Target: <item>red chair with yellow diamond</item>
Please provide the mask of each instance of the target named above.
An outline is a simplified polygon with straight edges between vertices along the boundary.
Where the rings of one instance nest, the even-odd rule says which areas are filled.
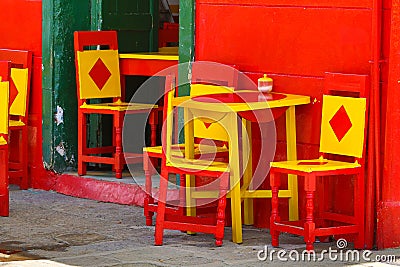
[[[1,61],[0,64],[0,216],[9,216],[9,193],[8,186],[9,182],[8,171],[8,137],[9,115],[9,82],[5,80],[7,80],[8,73],[10,66],[10,62]]]
[[[74,39],[78,104],[78,175],[86,175],[86,163],[97,163],[113,165],[116,178],[122,178],[122,171],[125,163],[137,163],[137,158],[123,151],[122,146],[122,127],[125,114],[149,113],[154,107],[154,105],[122,102],[123,94],[121,88],[117,34],[115,31],[82,31],[74,33]],[[89,148],[87,145],[87,115],[90,114],[112,115],[113,119],[113,146]],[[99,100],[104,101],[101,103],[91,103],[92,100]],[[108,99],[113,99],[113,101],[108,103],[103,103]],[[109,154],[112,156],[100,156],[97,154]],[[87,50],[91,48],[97,50]]]
[[[316,237],[325,238],[329,236],[351,236],[354,240],[354,247],[360,249],[364,248],[364,162],[366,111],[367,107],[366,98],[347,97],[338,95],[324,95],[323,100],[320,145],[320,159],[276,162],[271,162],[270,179],[272,194],[272,208],[270,220],[270,232],[273,246],[279,246],[279,232],[285,232],[303,236],[305,241],[307,250],[313,250]],[[278,211],[278,196],[281,177],[279,173],[304,176],[304,187],[306,202],[306,215],[304,221],[286,222],[281,221]],[[315,196],[317,192],[317,184],[319,179],[325,180],[334,178],[343,186],[350,187],[354,180],[353,213],[349,215],[333,209],[324,209],[325,203],[320,208],[316,219],[315,214]],[[341,92],[350,91],[358,94],[351,83],[349,88],[339,83],[337,88],[331,86],[328,91],[337,91]],[[332,82],[332,78],[348,80],[349,78],[342,75],[327,74],[327,80],[331,79],[326,85],[332,86]],[[366,76],[353,79],[357,88],[360,82],[365,84]],[[338,160],[327,159],[331,156],[342,159]],[[327,192],[319,192],[323,194]]]
[[[9,129],[12,137],[10,145],[13,147],[17,147],[17,149],[12,149],[10,153],[9,170],[9,175],[12,182],[16,182],[20,187],[22,189],[29,189],[28,162],[28,113],[29,107],[30,81],[32,66],[32,52],[23,50],[0,49],[0,60],[8,61],[11,62],[10,83],[10,91],[9,102],[10,108],[9,112],[10,116]],[[18,133],[18,137],[14,137],[14,133]]]
[[[198,232],[213,234],[216,240],[215,244],[220,247],[223,243],[225,219],[226,195],[229,189],[229,180],[230,172],[228,163],[202,157],[199,159],[194,158],[190,159],[176,153],[173,150],[174,109],[172,105],[175,92],[174,76],[166,76],[166,88],[164,98],[163,127],[162,136],[162,149],[163,149],[161,170],[159,199],[157,208],[157,212],[155,232],[155,245],[163,245],[164,229]],[[196,175],[209,177],[211,181],[207,186],[207,190],[214,188],[217,192],[217,205],[216,210],[212,217],[193,213],[187,216],[180,212],[185,205],[184,197],[179,198],[182,202],[178,208],[176,213],[171,212],[167,212],[167,198],[169,175],[171,173],[186,175]],[[186,184],[186,193],[195,194],[199,189],[196,183]],[[197,203],[191,199],[185,199],[191,203],[185,204],[193,208],[198,207]],[[194,134],[187,132],[186,138]],[[215,199],[215,197],[209,196],[208,199]],[[181,190],[184,183],[181,183]],[[188,122],[186,123],[193,123],[193,121]]]
[[[194,62],[192,66],[192,83],[190,87],[190,97],[208,94],[231,93],[237,84],[237,71],[234,67],[216,63],[204,62]],[[194,129],[195,143],[194,153],[195,157],[200,155],[203,156],[209,155],[224,158],[228,158],[228,150],[227,145],[221,140],[227,140],[226,132],[216,123],[205,126],[203,122],[199,120],[194,120]],[[144,203],[144,214],[146,218],[146,225],[152,225],[152,216],[157,210],[157,205],[154,201],[152,189],[152,176],[155,172],[153,167],[157,165],[157,160],[162,158],[162,146],[143,147],[144,157],[144,163],[143,163],[146,180],[145,186],[147,194]],[[177,154],[181,152],[183,157],[184,144],[179,144],[172,146],[172,151]],[[209,132],[213,132],[213,144],[206,144],[207,140],[201,138],[210,137]],[[173,210],[173,214],[178,211]]]

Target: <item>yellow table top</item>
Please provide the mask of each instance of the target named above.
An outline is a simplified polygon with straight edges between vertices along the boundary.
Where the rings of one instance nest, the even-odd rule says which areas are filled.
[[[224,101],[219,100],[214,102],[204,102],[193,97],[190,96],[180,97],[173,98],[172,105],[182,107],[219,112],[239,112],[244,111],[266,109],[299,105],[310,103],[310,97],[308,96],[291,94],[275,93],[267,95],[262,94],[257,91],[242,90],[244,91],[236,91],[233,93],[239,96],[243,96],[243,100],[239,102],[231,101],[230,100]],[[273,95],[281,95],[275,101]],[[208,96],[212,99],[213,95]],[[226,94],[227,96],[233,94]],[[207,97],[205,94],[204,99]]]
[[[174,54],[169,53],[157,52],[148,52],[144,53],[125,53],[119,54],[119,57],[122,59],[136,59],[155,60],[172,60],[177,61],[179,60],[179,56]]]

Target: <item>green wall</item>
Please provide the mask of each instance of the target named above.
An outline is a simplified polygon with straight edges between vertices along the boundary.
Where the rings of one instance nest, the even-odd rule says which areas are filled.
[[[67,167],[75,165],[77,147],[77,108],[73,46],[73,32],[78,29],[89,30],[91,25],[90,16],[90,3],[80,0],[42,0],[43,10],[43,76],[42,80],[43,94],[43,154],[45,167],[56,172],[63,172]]]

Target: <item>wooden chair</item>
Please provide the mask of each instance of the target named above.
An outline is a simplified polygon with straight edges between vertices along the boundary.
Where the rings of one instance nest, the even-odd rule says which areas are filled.
[[[177,23],[164,23],[162,29],[159,29],[158,34],[158,47],[160,48],[164,47],[168,47],[170,43],[177,44],[179,41],[179,24]]]
[[[9,216],[9,191],[8,187],[9,181],[8,172],[8,141],[9,119],[9,85],[8,78],[10,67],[10,62],[0,61],[0,216]]]
[[[11,61],[10,88],[10,116],[9,129],[12,137],[15,131],[19,134],[19,138],[11,138],[12,142],[14,142],[9,144],[18,148],[10,151],[11,152],[9,165],[9,175],[12,180],[17,179],[17,183],[21,189],[28,189],[30,185],[28,173],[28,115],[29,105],[30,85],[32,66],[32,52],[23,50],[0,49],[0,60]]]
[[[229,177],[229,168],[227,163],[204,159],[188,159],[179,155],[177,157],[173,150],[173,131],[174,119],[172,101],[173,101],[175,90],[174,78],[171,76],[167,76],[166,81],[166,87],[164,99],[164,106],[162,140],[163,153],[162,162],[160,184],[160,190],[157,211],[155,235],[155,245],[163,245],[163,235],[164,229],[169,229],[194,232],[210,233],[215,235],[217,246],[221,246],[223,241],[224,234],[226,199],[226,195],[228,191]],[[203,217],[190,214],[191,216],[184,215],[178,212],[176,213],[171,212],[166,214],[166,208],[169,174],[172,173],[186,175],[200,175],[213,178],[218,191],[217,210],[213,217]],[[196,184],[186,184],[186,192],[196,190]],[[186,203],[190,207],[195,207],[197,203]],[[185,204],[181,202],[181,208]],[[179,200],[184,201],[184,197]],[[186,153],[190,153],[188,149]]]
[[[216,63],[204,62],[195,62],[192,66],[192,83],[190,89],[190,95],[195,96],[207,94],[211,94],[228,93],[232,92],[237,85],[237,71],[234,67]],[[195,120],[194,133],[196,143],[194,151],[195,157],[201,156],[214,156],[226,158],[228,150],[226,142],[224,142],[228,138],[224,130],[220,125],[215,123],[206,126],[199,120]],[[146,225],[152,225],[152,217],[157,209],[157,205],[154,201],[152,187],[153,187],[151,179],[155,172],[154,166],[157,166],[157,161],[162,158],[162,146],[155,146],[143,148],[144,156],[144,170],[146,179],[145,183],[146,197],[144,201],[144,215],[146,218]],[[201,138],[209,138],[209,132],[213,132],[213,139],[217,146],[212,145],[202,144],[200,149]],[[177,154],[184,151],[184,144],[180,144],[172,146],[172,151]],[[176,212],[174,209],[172,212]]]
[[[90,162],[95,163],[109,164],[113,165],[116,178],[122,178],[122,171],[125,163],[136,163],[137,159],[134,155],[124,152],[122,148],[122,127],[125,114],[149,113],[155,106],[154,105],[122,102],[124,95],[121,89],[117,35],[116,31],[80,31],[74,33],[74,39],[78,104],[78,175],[86,175],[86,163]],[[113,146],[91,148],[87,147],[87,114],[113,115]],[[95,99],[104,100],[101,104],[89,103]],[[111,98],[114,101],[110,103],[104,103],[104,101]],[[96,154],[112,154],[112,156],[99,156]],[[88,50],[93,47],[97,50]]]
[[[364,170],[365,130],[367,102],[365,97],[358,98],[342,96],[345,92],[363,96],[364,90],[356,92],[358,88],[365,88],[367,82],[367,76],[348,75],[328,73],[326,77],[325,92],[339,92],[338,95],[323,95],[320,147],[320,159],[277,162],[271,162],[270,179],[272,194],[272,208],[270,220],[270,230],[273,246],[279,246],[279,232],[286,232],[303,236],[306,243],[306,250],[313,250],[316,236],[323,239],[329,236],[350,235],[355,237],[354,247],[360,249],[364,248]],[[286,222],[281,221],[278,212],[278,197],[281,177],[277,173],[291,174],[304,176],[304,187],[306,202],[306,216],[304,221]],[[327,198],[323,198],[319,207],[318,218],[315,218],[314,203],[318,179],[322,179],[324,185],[324,192],[319,192],[322,196],[330,191],[325,181],[333,178],[337,179],[343,187],[348,187],[352,182],[354,176],[354,199],[352,215],[342,214],[332,209],[325,209]],[[331,157],[338,157],[339,155],[344,159],[327,159]]]

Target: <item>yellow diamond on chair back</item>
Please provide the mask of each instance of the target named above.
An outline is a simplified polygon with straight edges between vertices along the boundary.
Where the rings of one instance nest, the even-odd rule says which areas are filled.
[[[226,131],[222,125],[216,122],[210,123],[204,122],[198,119],[194,120],[194,136],[200,138],[205,138],[222,141],[229,141],[229,137]],[[190,90],[190,96],[197,96],[211,94],[232,93],[235,89],[232,87],[211,85],[205,84],[192,84]]]
[[[0,82],[0,134],[8,134],[8,126],[9,120],[8,113],[9,89],[9,82]]]
[[[13,85],[11,83],[10,88],[9,100],[10,106],[10,112],[9,110],[10,115],[22,116],[26,116],[26,106],[28,86],[28,69],[26,68],[22,69],[18,68],[11,68],[11,74],[10,74]]]
[[[88,50],[86,51],[77,51],[78,68],[80,97],[82,99],[107,98],[121,97],[119,62],[118,50]]]
[[[363,153],[364,141],[364,136],[366,105],[366,98],[357,98],[325,95],[323,95],[322,121],[321,128],[320,152],[341,155],[351,156],[361,158]]]

